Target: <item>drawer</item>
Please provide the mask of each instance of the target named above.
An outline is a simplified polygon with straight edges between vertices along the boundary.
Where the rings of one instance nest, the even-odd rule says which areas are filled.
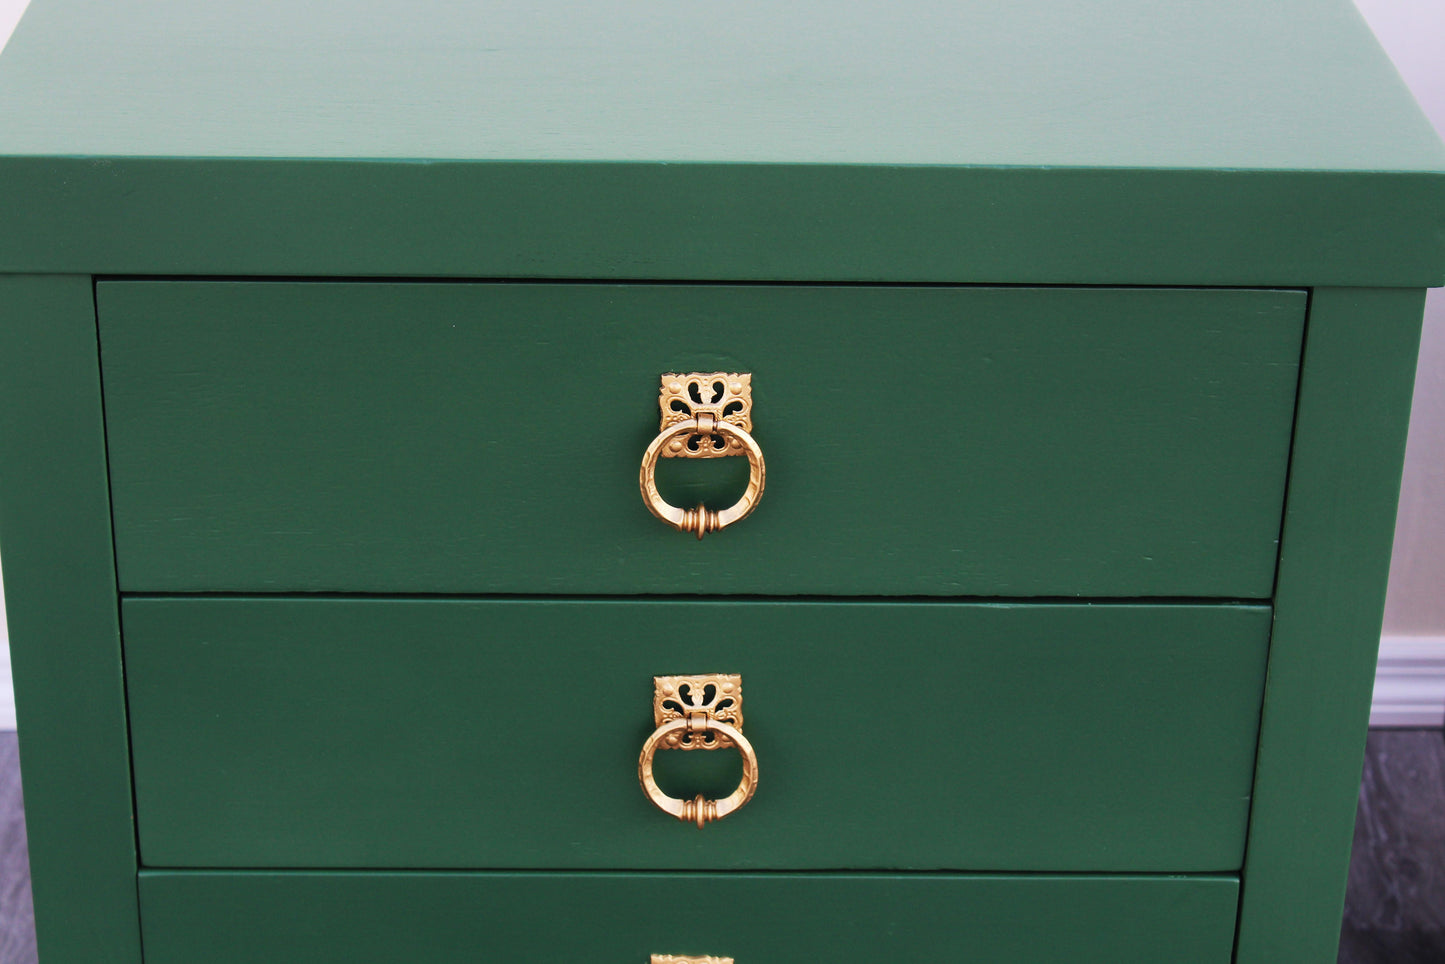
[[[97,289],[117,564],[122,590],[266,592],[1066,596],[1268,598],[1272,589],[1306,300],[1302,291],[755,285],[100,281]],[[754,433],[768,460],[766,496],[752,517],[699,543],[652,519],[638,494],[638,465],[658,426],[658,374],[669,371],[752,372]],[[675,505],[731,503],[747,475],[746,459],[663,460],[660,482]]]
[[[1268,607],[1231,604],[1131,605],[609,600],[513,600],[158,597],[124,600],[123,629],[141,859],[145,866],[180,868],[854,869],[1209,872],[1238,870],[1242,860],[1270,621]],[[760,777],[756,797],[739,811],[700,830],[655,810],[638,785],[638,753],[653,727],[653,675],[739,673],[746,734],[756,751]],[[659,780],[673,797],[723,797],[739,782],[740,756],[729,751],[658,753]]]
[[[353,964],[473,964],[478,961],[547,964],[558,961],[648,963],[652,954],[725,955],[742,964],[876,964],[887,961],[965,961],[975,964],[1229,964],[1239,884],[1231,877],[734,875],[554,874],[219,873],[151,871],[140,874],[141,919],[147,964],[313,964],[323,960]]]

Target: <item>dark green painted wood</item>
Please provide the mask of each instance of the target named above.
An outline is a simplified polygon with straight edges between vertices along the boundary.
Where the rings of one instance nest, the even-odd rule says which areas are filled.
[[[1206,4],[1073,0],[876,3],[717,4],[635,0],[592,10],[556,0],[431,4],[424,15],[377,0],[319,0],[302,5],[231,0],[36,0],[0,63],[0,266],[7,270],[179,273],[1201,284],[1425,284],[1445,281],[1445,153],[1349,0],[1219,0]]]
[[[137,591],[264,591],[1041,595],[1267,597],[1272,586],[1305,296],[1292,291],[619,285],[101,282],[98,288],[121,587]],[[656,430],[659,372],[718,369],[754,372],[754,433],[768,457],[768,491],[753,517],[700,543],[653,520],[636,491],[639,459]],[[737,480],[742,458],[705,464],[666,462],[664,476]],[[673,501],[691,506],[706,489],[679,484]],[[715,507],[741,493],[739,483],[711,490]]]
[[[88,277],[0,277],[0,532],[11,661],[15,683],[31,871],[39,945],[45,964],[137,964],[140,960],[135,877],[136,860],[114,568],[112,558],[94,308]]]
[[[1252,810],[1237,964],[1321,964],[1335,960],[1374,668],[1382,615],[1423,304],[1421,290],[1320,290],[1313,294],[1293,453],[1254,806]]]
[[[1269,626],[1267,607],[1224,605],[992,605],[945,603],[378,600],[126,598],[123,609],[142,860],[149,867],[699,868],[1218,871],[1240,867]],[[726,671],[743,675],[745,730],[760,755],[760,790],[746,809],[700,832],[654,810],[636,783],[637,753],[651,728],[652,675]],[[734,753],[667,753],[674,795],[724,795],[736,784]]]
[[[1232,877],[1016,877],[765,875],[522,874],[305,874],[144,872],[140,878],[148,964],[314,964],[319,961],[377,964],[592,961],[646,963],[652,953],[728,955],[742,964],[875,964],[886,961],[951,961],[994,964],[1228,964],[1238,886]]]
[[[306,5],[219,0],[202,6],[182,0],[38,0],[0,64],[3,147],[14,153],[71,156],[703,161],[904,165],[1062,165],[1129,168],[1419,171],[1442,170],[1445,152],[1349,0],[1276,0],[1265,10],[1247,0],[1217,0],[1206,7],[1135,0],[1016,0],[1006,11],[982,1],[911,0],[902,6],[798,0],[786,5],[740,0],[729,7],[623,0],[600,10],[561,0],[495,0],[485,5],[430,3],[423,18],[380,0],[314,0]]]
[[[1074,284],[1289,286],[1332,284],[1438,285],[1445,282],[1445,179],[1437,175],[1293,172],[803,165],[551,163],[183,159],[0,158],[0,270],[63,270],[115,274],[543,278]]]

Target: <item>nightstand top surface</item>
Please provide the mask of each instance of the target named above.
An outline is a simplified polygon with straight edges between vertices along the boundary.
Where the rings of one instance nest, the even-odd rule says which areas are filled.
[[[373,0],[33,0],[0,61],[0,271],[53,273],[840,281],[1413,286],[1445,283],[1445,151],[1350,0],[907,0],[621,0],[443,0],[411,4]]]
[[[507,0],[410,4],[372,0],[110,0],[34,0],[0,62],[0,153],[117,156],[578,160],[1434,171],[1445,169],[1445,152],[1349,0],[1110,0],[911,0],[907,3],[749,0]]]

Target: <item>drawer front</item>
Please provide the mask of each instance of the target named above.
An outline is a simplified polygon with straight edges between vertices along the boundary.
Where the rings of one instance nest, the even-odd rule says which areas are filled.
[[[232,599],[127,598],[122,614],[142,862],[152,867],[691,869],[892,869],[1212,872],[1241,866],[1270,618],[1262,606],[665,601]],[[699,831],[654,809],[638,786],[637,756],[652,727],[652,676],[711,672],[741,674],[746,729],[760,763],[758,794],[742,810]],[[673,797],[725,796],[739,780],[739,755],[727,751],[659,753],[659,777]]]
[[[97,285],[117,559],[122,588],[131,591],[336,591],[382,593],[693,593],[1266,598],[1271,592],[1303,322],[1301,291],[943,287],[111,281]],[[652,519],[637,492],[638,463],[658,427],[658,375],[664,371],[751,371],[754,433],[768,460],[765,498],[753,516],[699,544]],[[676,505],[731,503],[746,476],[746,459],[664,460],[661,483]]]
[[[315,964],[321,960],[363,964],[474,964],[479,961],[542,964],[564,961],[648,964],[652,954],[723,955],[741,964],[876,964],[887,961],[954,961],[987,964],[1229,964],[1238,887],[1231,877],[1027,877],[570,874],[384,874],[143,872],[139,883],[146,964]]]

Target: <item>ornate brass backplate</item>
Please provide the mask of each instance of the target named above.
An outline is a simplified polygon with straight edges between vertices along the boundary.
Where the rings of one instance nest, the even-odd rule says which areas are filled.
[[[707,425],[709,420],[727,422],[751,434],[751,373],[710,373],[662,374],[659,401],[661,412],[660,428],[663,432],[691,418]],[[715,433],[671,439],[661,452],[662,457],[711,458],[746,454],[743,444],[735,438]]]
[[[639,475],[639,486],[644,503],[653,515],[678,531],[694,533],[699,540],[748,516],[760,500],[765,484],[765,463],[761,448],[751,435],[751,373],[663,373],[660,390],[661,429],[643,454]],[[659,493],[655,473],[659,458],[712,458],[741,455],[749,459],[749,485],[737,502],[724,510],[712,510],[701,504],[689,510],[669,504]]]
[[[696,956],[668,955],[652,954],[650,964],[734,964],[734,959],[730,957]]]
[[[743,724],[741,708],[741,679],[739,675],[709,674],[693,676],[672,676],[654,677],[654,723],[657,728],[670,721],[701,717],[741,729]],[[735,744],[720,732],[710,730],[699,735],[685,730],[665,737],[662,742],[664,748],[686,750],[727,748]]]

